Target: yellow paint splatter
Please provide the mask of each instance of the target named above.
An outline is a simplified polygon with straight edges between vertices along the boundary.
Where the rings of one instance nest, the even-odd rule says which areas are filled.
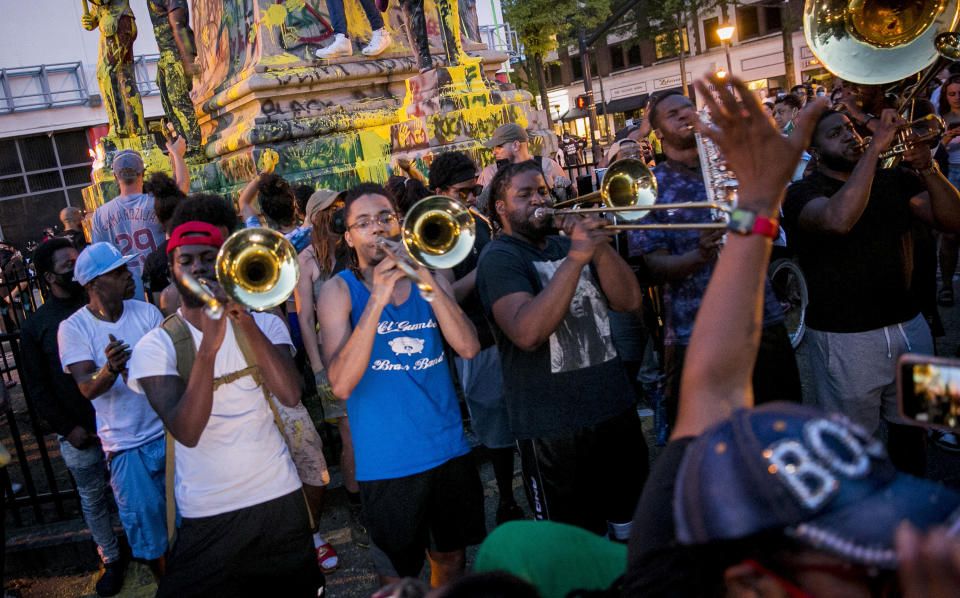
[[[302,59],[294,55],[284,51],[283,53],[270,56],[264,56],[259,63],[267,66],[282,66],[297,63],[302,61]]]
[[[270,4],[267,9],[261,12],[261,17],[260,19],[262,24],[269,27],[275,27],[282,26],[286,19],[288,12],[286,7],[281,4]]]

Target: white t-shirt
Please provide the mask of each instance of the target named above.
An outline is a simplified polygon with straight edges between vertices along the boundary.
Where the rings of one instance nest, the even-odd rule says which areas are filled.
[[[108,242],[114,244],[123,255],[136,255],[137,259],[129,262],[128,266],[132,273],[136,287],[134,299],[145,301],[145,295],[142,279],[143,266],[147,257],[166,239],[165,234],[154,211],[154,196],[143,193],[117,197],[98,208],[94,214],[91,226],[91,243]]]
[[[222,385],[214,391],[211,415],[195,447],[187,447],[177,442],[175,448],[175,488],[177,505],[183,517],[194,518],[216,515],[262,503],[290,493],[301,487],[301,483],[285,442],[275,423],[262,391],[251,376],[244,376],[232,382]],[[129,385],[140,392],[139,380],[148,376],[178,376],[175,349],[169,334],[160,327],[145,336],[136,346],[129,364]],[[218,377],[247,368],[247,364],[228,323],[224,339],[215,359],[214,376]],[[292,344],[287,328],[279,318],[271,314],[253,313],[255,322],[273,344]],[[196,346],[200,345],[203,332],[188,323]]]
[[[163,319],[161,312],[154,306],[143,301],[125,300],[123,304],[123,313],[117,322],[109,322],[98,319],[84,306],[60,324],[58,331],[58,342],[61,361],[65,372],[68,365],[85,361],[93,361],[97,367],[102,367],[107,361],[104,350],[110,342],[109,334],[133,347],[148,332],[161,324]],[[92,401],[96,414],[98,435],[101,439],[104,451],[113,452],[134,448],[163,436],[161,421],[144,396],[129,389],[119,376],[110,389]]]

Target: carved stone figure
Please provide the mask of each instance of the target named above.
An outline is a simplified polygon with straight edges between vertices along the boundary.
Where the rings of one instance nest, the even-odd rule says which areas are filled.
[[[148,0],[147,4],[160,55],[157,67],[157,83],[165,113],[179,135],[185,139],[189,147],[196,148],[201,140],[193,103],[190,97],[193,75],[198,72],[194,36],[189,24],[187,0]]]
[[[137,34],[134,16],[127,0],[91,0],[92,7],[84,0],[84,13],[81,20],[82,26],[89,31],[100,28],[100,38],[97,76],[107,114],[111,135],[122,137],[136,136],[145,133],[145,127],[141,99],[137,88],[133,58],[133,44]]]

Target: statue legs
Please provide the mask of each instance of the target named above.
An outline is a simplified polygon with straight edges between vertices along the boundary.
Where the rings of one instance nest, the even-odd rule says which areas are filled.
[[[133,18],[123,15],[118,19],[116,33],[112,35],[100,35],[100,56],[97,73],[112,135],[127,137],[145,133],[145,125],[141,100],[137,86],[133,58],[133,43],[136,38],[136,28]]]
[[[403,17],[405,30],[411,47],[414,53],[420,72],[432,69],[432,64],[427,33],[423,0],[400,0],[400,6]]]

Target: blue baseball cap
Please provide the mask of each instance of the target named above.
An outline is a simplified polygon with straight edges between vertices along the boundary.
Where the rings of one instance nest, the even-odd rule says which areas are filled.
[[[960,532],[960,494],[937,483],[901,473],[894,468],[880,442],[841,415],[788,403],[771,403],[757,408],[737,410],[727,419],[703,433],[688,446],[677,474],[673,507],[678,541],[686,545],[744,538],[761,532],[778,530],[807,546],[852,562],[885,569],[896,569],[895,530],[905,520],[922,530],[946,524],[954,536]]]
[[[74,271],[74,281],[84,285],[97,277],[120,267],[133,260],[137,256],[123,256],[113,244],[106,242],[98,242],[85,247],[76,259]]]

